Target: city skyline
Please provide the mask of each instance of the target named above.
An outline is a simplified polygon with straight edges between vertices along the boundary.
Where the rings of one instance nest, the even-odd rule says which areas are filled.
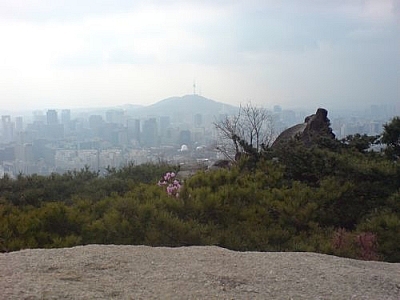
[[[183,97],[175,97],[163,100],[149,108],[144,107],[127,109],[109,108],[75,111],[68,109],[52,109],[32,111],[30,117],[9,114],[1,115],[0,132],[0,178],[5,174],[14,178],[20,173],[48,175],[54,172],[61,173],[71,170],[77,170],[87,167],[104,172],[109,167],[118,168],[130,162],[138,164],[163,160],[175,164],[198,163],[210,165],[225,155],[215,146],[222,141],[215,124],[240,112],[237,108],[196,95],[188,95]],[[330,125],[335,136],[339,140],[353,134],[365,134],[375,136],[382,134],[383,126],[393,115],[393,108],[383,105],[372,105],[367,113],[342,115],[329,112]],[[270,116],[270,128],[268,140],[273,141],[283,130],[302,123],[314,112],[307,113],[306,110],[289,110],[276,105],[273,109],[265,112]]]
[[[3,110],[19,110],[106,107],[112,107],[125,104],[150,105],[168,97],[192,94],[194,81],[197,93],[224,103],[238,105],[250,101],[255,104],[270,107],[276,104],[285,107],[332,107],[355,108],[379,103],[400,105],[400,62],[398,51],[400,44],[400,3],[394,0],[336,1],[323,1],[307,0],[301,3],[291,0],[279,1],[206,1],[199,3],[192,1],[153,1],[149,4],[133,4],[129,1],[96,1],[96,5],[89,1],[36,1],[32,4],[21,1],[6,0],[1,3],[0,37],[3,45],[0,50],[0,96]]]

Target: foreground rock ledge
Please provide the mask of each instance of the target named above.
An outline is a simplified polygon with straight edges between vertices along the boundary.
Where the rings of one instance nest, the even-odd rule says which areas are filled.
[[[173,248],[138,246],[89,245],[71,248],[22,250],[22,251],[0,254],[0,299],[7,299],[375,299],[400,299],[400,264],[360,261],[313,253],[275,252],[237,252],[217,247],[187,247]]]

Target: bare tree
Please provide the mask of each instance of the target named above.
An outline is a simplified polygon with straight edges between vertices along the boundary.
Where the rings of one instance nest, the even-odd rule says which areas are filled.
[[[239,114],[235,116],[227,116],[218,122],[214,122],[214,125],[217,130],[217,135],[218,135],[215,147],[219,152],[223,153],[226,158],[230,160],[234,161],[235,157],[235,154],[241,152],[241,147],[239,143],[238,134],[239,130],[240,110]]]
[[[250,145],[258,151],[260,151],[263,146],[269,146],[272,141],[273,136],[274,132],[273,119],[271,114],[264,108],[251,105],[249,102],[245,107],[241,107],[242,112],[241,115],[243,120],[244,126],[242,133],[242,138]]]
[[[233,161],[242,153],[246,152],[244,148],[244,142],[258,152],[264,147],[268,147],[272,143],[274,134],[273,117],[265,108],[255,106],[249,103],[244,106],[240,106],[238,114],[234,116],[227,116],[223,119],[213,123],[218,133],[217,150],[224,154],[226,158]]]

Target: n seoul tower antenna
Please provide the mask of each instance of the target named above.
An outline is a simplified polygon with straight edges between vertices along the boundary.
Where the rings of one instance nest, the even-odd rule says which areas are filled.
[[[196,84],[194,79],[193,84],[193,95],[196,95]]]

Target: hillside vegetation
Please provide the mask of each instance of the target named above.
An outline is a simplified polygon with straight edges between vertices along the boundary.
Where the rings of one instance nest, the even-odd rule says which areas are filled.
[[[400,230],[400,166],[392,156],[365,151],[372,140],[365,136],[354,136],[342,141],[321,139],[313,147],[307,147],[294,140],[279,149],[266,149],[251,152],[251,146],[239,162],[229,169],[200,171],[184,181],[178,195],[168,195],[166,186],[156,184],[166,172],[179,172],[179,167],[163,164],[129,165],[117,170],[111,168],[105,177],[88,169],[45,177],[36,175],[21,175],[14,180],[6,176],[0,180],[0,251],[13,251],[25,248],[43,248],[66,247],[88,244],[118,244],[162,246],[203,245],[216,245],[234,250],[245,251],[310,251],[361,259],[400,262],[400,245],[397,241]]]

